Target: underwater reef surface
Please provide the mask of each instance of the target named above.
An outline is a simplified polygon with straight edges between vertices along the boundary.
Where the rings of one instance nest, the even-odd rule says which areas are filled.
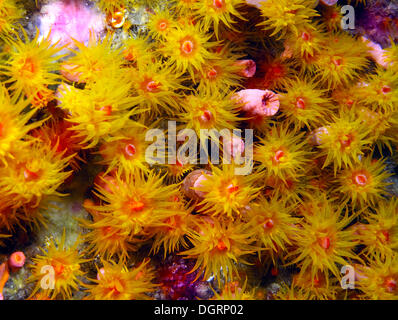
[[[99,300],[208,300],[318,300],[329,299],[396,300],[398,296],[398,177],[397,172],[398,112],[398,2],[375,0],[344,1],[288,0],[2,0],[0,10],[0,300],[94,299]]]
[[[380,44],[384,48],[391,46],[391,41],[397,42],[398,32],[398,1],[380,1],[375,0],[367,2],[369,3],[361,12],[358,17],[358,26],[359,32],[365,34],[370,39]]]

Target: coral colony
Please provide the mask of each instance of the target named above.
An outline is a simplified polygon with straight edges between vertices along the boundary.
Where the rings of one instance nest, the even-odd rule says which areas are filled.
[[[1,0],[0,9],[0,299],[174,299],[398,299],[398,200],[394,185],[398,139],[398,5],[386,1],[244,0]]]

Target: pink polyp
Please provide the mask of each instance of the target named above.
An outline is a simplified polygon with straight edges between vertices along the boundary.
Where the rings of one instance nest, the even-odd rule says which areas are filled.
[[[362,36],[361,38],[364,43],[366,44],[369,49],[369,51],[368,51],[372,57],[375,61],[377,63],[381,66],[385,68],[386,68],[390,65],[388,63],[385,59],[385,50],[378,44],[367,39],[366,37]]]
[[[263,110],[263,114],[266,116],[272,116],[276,114],[279,110],[279,106],[280,106],[278,95],[268,90],[264,90],[266,91],[263,96],[262,100]]]
[[[251,117],[262,118],[272,116],[276,114],[279,109],[279,100],[278,95],[273,92],[269,90],[251,89],[245,89],[238,92],[232,97],[242,104],[242,111],[246,112],[247,116]]]
[[[265,90],[255,89],[244,89],[246,90],[241,90],[234,94],[233,98],[242,103],[241,110],[248,113],[254,113],[254,111],[258,106],[262,104],[262,98],[265,92]]]

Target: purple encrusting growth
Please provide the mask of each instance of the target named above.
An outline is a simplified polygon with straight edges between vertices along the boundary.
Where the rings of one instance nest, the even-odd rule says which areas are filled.
[[[398,42],[398,2],[394,1],[380,0],[368,0],[366,7],[359,11],[356,15],[357,19],[356,26],[358,32],[366,35],[367,38],[379,44],[384,48],[389,47],[391,43],[390,39]]]
[[[197,271],[190,273],[189,272],[194,266],[194,261],[177,257],[169,256],[162,264],[159,269],[159,276],[156,282],[161,283],[161,289],[158,293],[163,300],[181,300],[208,299],[214,295],[209,282],[203,280],[202,275],[195,281],[194,281],[197,275]]]

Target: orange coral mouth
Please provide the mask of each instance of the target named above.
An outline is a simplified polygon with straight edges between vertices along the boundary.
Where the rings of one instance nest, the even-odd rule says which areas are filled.
[[[158,23],[158,30],[163,31],[165,31],[168,27],[168,21],[166,20],[160,20]]]
[[[391,87],[386,85],[382,87],[381,92],[384,94],[386,94],[392,91]]]
[[[130,212],[133,213],[141,212],[144,209],[145,205],[144,203],[140,201],[130,200],[127,204],[127,206]]]

